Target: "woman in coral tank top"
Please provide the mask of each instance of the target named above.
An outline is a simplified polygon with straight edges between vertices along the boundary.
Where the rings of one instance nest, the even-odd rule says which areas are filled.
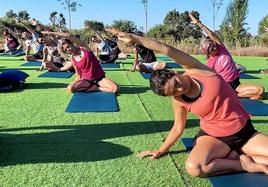
[[[230,53],[229,52],[216,34],[209,29],[191,14],[189,12],[189,16],[194,24],[198,25],[204,32],[208,35],[209,39],[203,40],[201,44],[201,48],[203,53],[207,55],[208,59],[207,66],[214,70],[217,74],[221,75],[224,80],[236,91],[239,97],[244,98],[249,98],[255,100],[259,100],[263,98],[264,88],[261,86],[254,84],[241,84],[239,80],[240,73],[235,64]]]
[[[136,43],[144,46],[150,49],[161,53],[170,57],[184,68],[185,72],[183,75],[169,70],[158,70],[153,72],[150,81],[151,87],[156,94],[163,96],[173,96],[172,102],[174,117],[174,124],[172,128],[164,142],[158,150],[149,150],[142,152],[138,155],[141,158],[148,156],[155,159],[166,153],[175,142],[181,137],[186,125],[187,112],[191,112],[197,115],[200,119],[200,124],[201,130],[195,138],[194,146],[186,162],[186,169],[192,176],[201,177],[216,175],[234,171],[263,172],[268,175],[268,136],[267,136],[256,131],[251,123],[249,114],[243,108],[237,95],[231,87],[218,75],[208,67],[189,55],[179,50],[158,41],[127,33],[121,32],[113,28],[105,30],[111,33],[118,36],[119,40],[129,43]]]
[[[108,92],[117,92],[119,88],[115,82],[105,77],[105,74],[99,62],[94,54],[86,44],[82,41],[77,38],[72,36],[68,33],[52,32],[41,32],[44,34],[48,34],[60,36],[66,38],[62,42],[62,50],[72,56],[71,63],[74,67],[76,71],[76,78],[73,82],[68,85],[67,90],[70,92],[84,91],[85,92],[99,91]]]

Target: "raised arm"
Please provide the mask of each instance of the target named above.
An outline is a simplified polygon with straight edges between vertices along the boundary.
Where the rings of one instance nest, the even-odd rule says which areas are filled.
[[[81,47],[83,47],[88,50],[91,50],[84,42],[77,38],[73,36],[72,36],[68,33],[60,32],[56,32],[44,31],[40,33],[45,34],[54,35],[68,39],[75,44]]]
[[[18,38],[15,32],[7,26],[3,26],[3,28],[7,30],[11,35],[13,37],[17,39],[18,39]]]
[[[28,30],[29,32],[35,35],[37,35],[37,32],[33,29],[22,22],[20,21],[16,18],[14,18],[18,24],[22,26]]]
[[[134,43],[140,44],[154,51],[161,53],[170,57],[173,59],[184,68],[184,70],[188,72],[197,73],[197,71],[201,71],[212,72],[212,70],[200,62],[196,59],[189,55],[173,47],[153,39],[147,38],[133,34],[121,32],[113,28],[108,28],[110,29],[106,29],[106,31],[118,36],[118,39],[124,42],[129,43]]]
[[[180,105],[178,101],[175,99],[173,99],[172,104],[173,109],[174,119],[175,120],[173,126],[164,142],[160,147],[159,149],[154,151],[150,151],[150,150],[142,152],[139,155],[138,153],[138,157],[143,158],[147,156],[151,156],[152,159],[158,158],[159,157],[165,153],[169,151],[169,150],[177,141],[181,136],[185,128],[187,113],[186,109]]]
[[[188,14],[191,19],[193,24],[197,25],[208,35],[210,39],[219,45],[223,44],[222,43],[219,37],[212,31],[204,25],[201,21],[196,18],[190,13]]]

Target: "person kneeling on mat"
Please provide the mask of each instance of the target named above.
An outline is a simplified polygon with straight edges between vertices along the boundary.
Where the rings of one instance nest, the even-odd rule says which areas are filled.
[[[175,48],[155,40],[128,33],[121,32],[115,29],[106,29],[106,31],[118,36],[119,40],[129,43],[135,43],[168,56],[183,67],[186,73],[182,74],[165,69],[153,71],[150,80],[150,85],[152,89],[157,95],[173,97],[172,103],[174,118],[174,124],[163,144],[156,150],[147,150],[142,152],[138,155],[141,159],[148,156],[154,159],[156,159],[168,152],[171,147],[176,143],[181,136],[185,128],[187,117],[187,112],[192,112],[200,118],[200,124],[201,130],[195,138],[194,146],[185,164],[187,172],[191,175],[197,177],[203,177],[217,175],[235,171],[262,172],[268,175],[268,143],[268,136],[261,133],[257,132],[251,122],[250,116],[243,107],[237,95],[229,85],[222,77],[214,72],[214,71],[191,56]]]
[[[85,92],[99,91],[108,92],[118,92],[119,88],[115,82],[105,77],[105,73],[101,67],[99,62],[94,54],[90,49],[84,42],[77,38],[72,36],[68,33],[56,32],[42,32],[45,34],[56,35],[60,37],[64,37],[62,44],[62,51],[72,55],[71,63],[74,65],[76,72],[76,80],[71,83],[67,86],[67,91],[72,92],[84,91]]]
[[[151,50],[147,48],[142,45],[138,44],[134,44],[133,46],[134,52],[134,60],[133,65],[131,69],[131,71],[136,71],[136,70],[141,72],[150,73],[155,70],[163,69],[166,67],[166,63],[162,62],[158,62],[155,55],[154,51]],[[137,35],[142,36],[143,34],[139,32],[136,32]],[[141,58],[141,60],[139,60],[139,55]]]

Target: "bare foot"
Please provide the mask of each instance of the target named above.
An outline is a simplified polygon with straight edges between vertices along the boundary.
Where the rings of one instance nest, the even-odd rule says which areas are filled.
[[[157,70],[164,69],[166,67],[166,63],[162,62],[160,62],[156,64],[153,68],[153,70]]]
[[[266,174],[267,176],[268,174],[268,167],[266,165],[260,164],[255,163],[250,157],[244,154],[242,155],[240,155],[240,162],[243,169],[248,172],[262,172]]]
[[[233,151],[232,151],[228,154],[226,158],[229,159],[234,160],[238,160],[240,156],[234,149]]]

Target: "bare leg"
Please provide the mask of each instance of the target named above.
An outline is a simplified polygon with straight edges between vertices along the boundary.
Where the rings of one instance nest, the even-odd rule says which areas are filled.
[[[113,81],[107,78],[104,78],[98,83],[100,87],[98,89],[103,92],[111,92],[115,93],[119,91],[119,88],[117,84]]]
[[[193,176],[199,177],[203,177],[217,175],[225,173],[232,171],[245,171],[241,166],[239,159],[235,159],[235,156],[230,156],[229,151],[230,153],[230,148],[226,144],[215,138],[210,136],[202,136],[198,138],[195,146],[191,152],[186,162],[186,170]]]
[[[242,152],[243,152],[247,155],[245,156],[240,157],[242,165],[245,170],[249,172],[263,172],[268,175],[268,146],[267,142],[268,140],[268,136],[260,133],[256,133],[255,135],[251,137],[247,143],[242,147]]]
[[[237,93],[238,91],[238,96],[242,98],[249,98],[255,100],[259,100],[263,99],[264,87],[258,85],[250,84],[240,84],[236,89]]]
[[[73,92],[86,91],[99,91],[98,87],[94,85],[92,86],[89,82],[84,79],[80,79],[76,80],[69,84],[67,88],[67,91],[71,93]]]
[[[152,72],[152,69],[149,69],[145,66],[141,64],[139,64],[136,66],[136,70],[141,71],[139,72],[150,73]]]

